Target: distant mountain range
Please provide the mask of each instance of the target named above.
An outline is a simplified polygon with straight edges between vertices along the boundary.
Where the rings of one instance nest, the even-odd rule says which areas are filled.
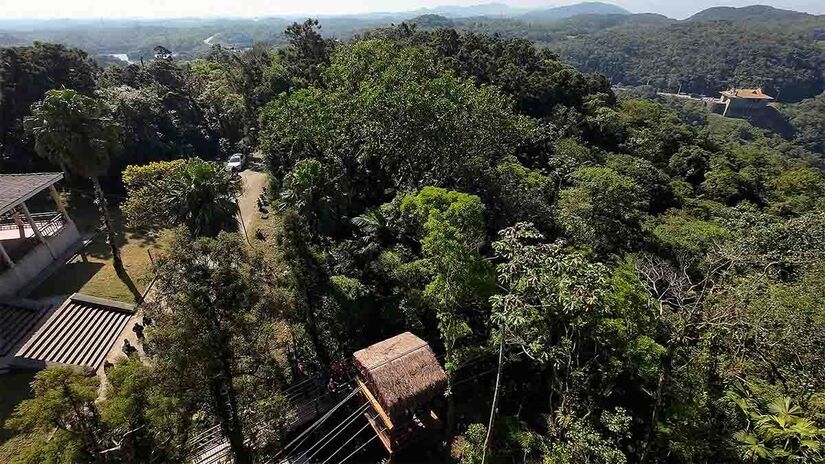
[[[689,21],[714,21],[718,20],[733,21],[788,21],[809,19],[815,17],[815,15],[789,10],[775,8],[770,6],[760,5],[754,5],[739,8],[731,7],[715,7],[704,10],[694,15],[687,19]]]
[[[480,17],[503,17],[520,19],[527,22],[551,22],[582,15],[632,15],[631,11],[617,5],[601,2],[584,2],[570,5],[548,8],[523,8],[513,7],[503,3],[488,3],[466,6],[442,6],[415,10],[409,13],[419,16],[437,15],[450,19]],[[764,5],[754,5],[742,7],[712,7],[695,14],[686,21],[777,21],[802,20],[816,17],[811,14]],[[641,13],[633,16],[655,18],[667,18],[666,16],[648,13]]]
[[[551,22],[581,15],[631,15],[630,11],[618,6],[610,4],[597,2],[587,2],[572,5],[532,11],[521,16],[521,19],[527,22]]]
[[[675,24],[685,25],[708,21],[763,22],[820,20],[825,17],[765,6],[753,6],[741,8],[710,8],[682,21],[651,13],[633,14],[627,9],[606,2],[589,2],[557,7],[516,8],[499,2],[465,6],[442,6],[403,12],[340,16],[319,16],[323,34],[343,41],[369,30],[405,21],[415,23],[422,29],[447,27],[484,33],[494,33],[506,37],[517,37],[548,44],[615,28],[648,30],[652,26]],[[216,44],[239,49],[249,48],[256,43],[275,45],[285,43],[284,29],[293,22],[304,20],[303,15],[261,18],[92,19],[0,19],[0,46],[28,45],[35,41],[57,42],[84,49],[96,56],[127,55],[132,60],[153,56],[152,48],[160,43],[183,59],[197,56]],[[644,0],[624,0],[622,5],[636,5]],[[817,28],[813,34],[823,34]]]
[[[526,20],[541,21],[554,21],[574,16],[586,14],[630,14],[630,11],[616,5],[600,2],[584,2],[571,5],[547,8],[543,7],[525,8],[513,7],[503,3],[488,3],[465,6],[441,6],[430,8],[423,8],[410,12],[421,16],[428,15],[437,15],[450,18],[485,17],[519,17]]]

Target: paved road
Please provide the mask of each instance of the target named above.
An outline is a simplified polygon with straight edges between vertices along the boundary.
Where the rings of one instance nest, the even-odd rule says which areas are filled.
[[[251,169],[246,169],[239,174],[243,180],[243,192],[239,200],[239,207],[244,226],[248,230],[252,219],[257,212],[257,199],[263,191],[267,178],[266,174],[253,165]],[[256,160],[251,160],[253,164]],[[243,234],[243,227],[241,231]]]

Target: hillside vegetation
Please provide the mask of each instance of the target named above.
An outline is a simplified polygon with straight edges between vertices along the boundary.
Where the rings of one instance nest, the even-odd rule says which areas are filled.
[[[422,29],[450,28],[465,31],[499,35],[506,38],[521,38],[549,46],[581,71],[603,73],[614,83],[633,85],[648,84],[671,91],[679,90],[715,96],[721,89],[732,86],[760,86],[783,101],[794,102],[821,94],[825,88],[825,78],[821,71],[825,65],[824,17],[763,6],[736,8],[711,8],[680,22],[657,14],[632,14],[617,6],[594,1],[556,8],[523,10],[496,3],[462,7],[440,7],[409,12],[325,18],[322,32],[325,37],[347,42],[375,28],[406,22]],[[258,20],[236,19],[115,21],[111,22],[71,21],[65,23],[0,21],[0,46],[27,45],[35,41],[57,42],[85,50],[103,64],[124,64],[108,54],[126,54],[131,61],[152,60],[155,45],[162,45],[173,52],[178,59],[190,59],[208,54],[211,46],[220,45],[226,48],[247,49],[256,44],[263,46],[283,46],[288,40],[282,32],[293,20],[284,18],[265,18]]]
[[[688,21],[757,21],[788,21],[812,19],[815,15],[790,10],[780,9],[764,5],[753,5],[739,8],[733,7],[715,7],[704,10],[688,18]]]
[[[737,22],[721,21],[705,22],[695,21],[641,26],[631,22],[590,34],[558,41],[551,46],[581,70],[587,72],[600,72],[611,78],[613,82],[636,85],[647,84],[674,91],[681,87],[683,91],[717,96],[719,90],[732,86],[745,87],[763,87],[770,95],[778,95],[782,100],[794,101],[815,96],[825,90],[825,78],[821,71],[825,65],[825,51],[823,37],[816,35],[825,25],[825,17],[807,20],[787,22]]]
[[[197,60],[167,58],[121,67],[98,68],[83,51],[50,44],[1,49],[0,86],[4,128],[2,170],[59,169],[54,160],[122,188],[127,222],[161,234],[163,252],[154,257],[154,297],[142,308],[154,323],[145,329],[144,353],[109,368],[102,399],[97,378],[63,365],[38,372],[31,398],[21,403],[7,426],[32,439],[16,441],[15,463],[190,462],[189,439],[207,431],[223,437],[235,463],[249,464],[280,459],[338,462],[337,446],[317,445],[338,430],[341,449],[364,463],[386,457],[360,414],[354,402],[337,412],[358,419],[352,426],[330,420],[295,441],[290,425],[298,409],[314,403],[318,392],[296,401],[295,390],[315,378],[322,394],[348,394],[346,374],[353,352],[408,330],[430,343],[446,373],[448,387],[433,403],[444,423],[399,457],[414,462],[557,464],[695,463],[760,464],[821,463],[825,457],[825,186],[818,128],[821,98],[787,107],[789,117],[806,130],[796,139],[784,140],[741,121],[707,113],[695,101],[655,101],[630,92],[615,93],[605,75],[581,72],[546,47],[525,40],[441,28],[425,32],[406,23],[370,31],[345,44],[322,36],[315,20],[287,26],[285,47],[232,51],[217,47]],[[259,227],[246,237],[237,231],[234,202],[241,182],[220,165],[193,158],[220,158],[238,151],[261,154],[269,182]],[[694,27],[743,27],[737,23],[679,24],[668,30],[696,34]],[[819,62],[803,55],[787,69],[814,70]],[[761,54],[785,49],[777,28],[777,44]]]

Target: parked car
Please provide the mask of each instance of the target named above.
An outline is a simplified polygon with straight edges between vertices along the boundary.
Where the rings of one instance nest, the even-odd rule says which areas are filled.
[[[241,153],[236,153],[231,155],[227,163],[227,169],[233,172],[237,172],[241,171],[245,168],[247,159],[245,155]]]

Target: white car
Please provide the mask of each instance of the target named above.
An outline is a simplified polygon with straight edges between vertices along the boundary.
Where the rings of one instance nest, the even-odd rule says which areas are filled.
[[[243,170],[246,164],[246,156],[241,153],[236,153],[231,155],[227,163],[227,169],[233,172],[239,172]]]

